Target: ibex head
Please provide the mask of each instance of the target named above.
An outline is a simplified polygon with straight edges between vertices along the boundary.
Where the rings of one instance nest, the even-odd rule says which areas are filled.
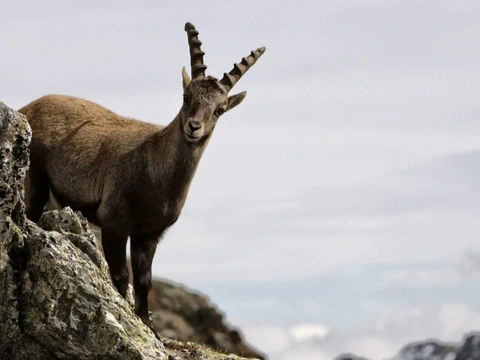
[[[210,76],[205,75],[206,66],[203,60],[204,53],[200,48],[202,43],[198,38],[198,32],[191,23],[186,23],[185,30],[187,33],[190,50],[191,66],[191,80],[184,67],[182,73],[183,78],[184,100],[181,112],[183,130],[186,140],[193,143],[209,137],[213,130],[219,117],[225,112],[230,110],[241,103],[246,96],[246,92],[228,96],[229,92],[243,75],[258,59],[265,51],[265,47],[259,48],[251,52],[249,56],[242,59],[240,63],[234,64],[234,68],[220,80]]]

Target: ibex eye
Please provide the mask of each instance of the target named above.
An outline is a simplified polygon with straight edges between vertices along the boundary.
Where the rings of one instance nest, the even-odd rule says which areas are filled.
[[[183,98],[184,103],[187,103],[189,99],[188,96],[189,95],[185,95],[184,93]]]
[[[217,117],[222,115],[225,111],[226,110],[222,108],[218,108],[215,110],[215,114]]]

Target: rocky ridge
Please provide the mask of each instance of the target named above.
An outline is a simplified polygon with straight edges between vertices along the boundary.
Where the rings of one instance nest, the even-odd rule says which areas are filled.
[[[480,332],[473,332],[465,335],[461,343],[445,343],[434,340],[430,340],[415,342],[408,344],[401,349],[397,355],[392,358],[388,358],[388,360],[480,360]],[[335,360],[368,360],[368,359],[350,354],[344,354],[335,358]]]
[[[184,342],[191,342],[203,344],[223,352],[232,353],[246,357],[252,357],[264,360],[265,356],[260,353],[245,342],[240,332],[227,324],[222,313],[203,295],[179,285],[157,279],[153,281],[150,296],[149,307],[153,313],[153,325],[156,331],[166,337]]]
[[[480,360],[480,332],[474,332],[464,336],[463,342],[448,344],[432,340],[412,343],[405,346],[393,360]]]

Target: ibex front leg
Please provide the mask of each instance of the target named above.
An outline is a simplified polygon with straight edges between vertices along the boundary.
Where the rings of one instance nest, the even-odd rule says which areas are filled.
[[[112,280],[119,293],[125,298],[127,293],[129,280],[129,275],[126,258],[126,246],[128,235],[120,230],[107,226],[102,226],[102,243],[105,256],[109,267]]]
[[[153,259],[156,249],[159,237],[159,234],[140,237],[131,237],[131,254],[133,278],[135,294],[135,312],[142,320],[146,325],[152,328],[152,324],[150,323],[148,311],[148,295],[152,285],[152,276],[151,272]]]

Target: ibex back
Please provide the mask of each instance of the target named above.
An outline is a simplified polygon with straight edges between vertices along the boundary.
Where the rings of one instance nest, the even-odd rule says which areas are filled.
[[[33,130],[33,138],[31,144],[31,166],[26,178],[26,198],[27,216],[34,221],[38,221],[51,193],[61,206],[69,206],[82,212],[90,221],[101,228],[104,253],[110,269],[112,280],[121,295],[126,296],[129,277],[126,258],[126,244],[129,236],[131,241],[131,255],[135,295],[135,310],[145,324],[150,325],[148,314],[148,294],[151,288],[151,265],[158,241],[167,228],[177,220],[185,202],[189,187],[203,152],[221,115],[239,104],[245,98],[246,92],[227,96],[234,85],[265,51],[264,47],[253,51],[220,80],[206,75],[201,44],[194,26],[188,22],[185,27],[188,36],[191,64],[191,79],[183,67],[183,104],[178,114],[168,126],[155,125],[120,116],[92,102],[68,96],[47,95],[29,104],[20,110],[27,118]]]

